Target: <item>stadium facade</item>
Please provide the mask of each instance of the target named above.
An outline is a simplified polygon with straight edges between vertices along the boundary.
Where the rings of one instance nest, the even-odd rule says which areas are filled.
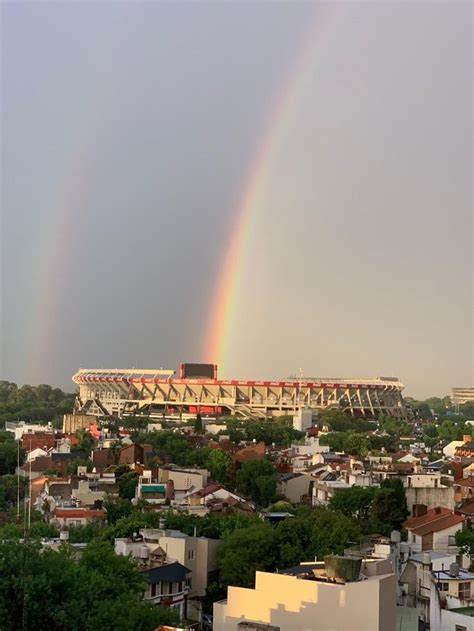
[[[217,366],[210,364],[201,371],[195,368],[199,364],[181,364],[178,378],[173,370],[115,369],[80,369],[72,378],[79,389],[75,404],[75,413],[122,417],[132,415],[142,415],[154,418],[176,417],[181,418],[200,414],[211,417],[231,414],[243,418],[267,418],[286,414],[295,415],[301,408],[308,407],[316,411],[322,411],[335,408],[345,411],[355,417],[375,418],[382,414],[402,419],[410,415],[402,396],[403,384],[395,377],[379,377],[371,379],[291,378],[282,381],[264,380],[223,380],[217,378]],[[182,367],[193,366],[192,371]]]

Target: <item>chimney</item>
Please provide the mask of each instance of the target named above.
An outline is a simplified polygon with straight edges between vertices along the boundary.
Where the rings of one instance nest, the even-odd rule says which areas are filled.
[[[437,506],[436,508],[435,506],[435,514],[440,514],[441,512],[441,507]]]
[[[472,438],[471,435],[463,435],[463,443],[466,443],[471,442]]]

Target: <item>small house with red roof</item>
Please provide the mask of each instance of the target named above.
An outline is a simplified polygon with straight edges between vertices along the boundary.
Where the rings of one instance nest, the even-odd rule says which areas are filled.
[[[432,550],[440,552],[448,552],[456,548],[455,541],[455,533],[462,529],[464,522],[464,516],[456,514],[448,508],[438,506],[416,517],[411,517],[403,523],[408,532],[408,542],[412,550],[419,551]]]

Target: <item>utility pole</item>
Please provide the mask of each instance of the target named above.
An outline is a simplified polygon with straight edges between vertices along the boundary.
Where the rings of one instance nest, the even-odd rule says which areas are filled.
[[[31,524],[31,507],[32,493],[32,489],[31,482],[32,484],[32,479],[31,477],[32,473],[31,462],[32,464],[31,455],[31,437],[30,439],[30,448],[29,453],[30,451],[29,466],[29,493],[28,514],[28,530],[30,530]]]
[[[20,464],[20,441],[21,440],[17,439],[17,511],[16,520],[18,525],[20,521],[20,476],[19,472]]]

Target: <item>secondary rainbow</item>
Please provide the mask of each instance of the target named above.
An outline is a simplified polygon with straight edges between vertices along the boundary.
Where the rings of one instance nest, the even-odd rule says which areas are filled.
[[[286,80],[276,100],[276,105],[271,114],[244,186],[238,207],[235,214],[235,220],[222,269],[217,281],[213,310],[202,354],[207,359],[218,363],[221,369],[225,367],[231,341],[231,331],[235,323],[236,305],[241,283],[246,244],[250,236],[252,220],[258,211],[270,179],[273,164],[278,158],[280,147],[291,122],[296,107],[300,101],[300,95],[312,69],[316,53],[322,44],[323,25],[327,27],[326,18],[328,11],[328,5],[318,5],[318,9]]]

